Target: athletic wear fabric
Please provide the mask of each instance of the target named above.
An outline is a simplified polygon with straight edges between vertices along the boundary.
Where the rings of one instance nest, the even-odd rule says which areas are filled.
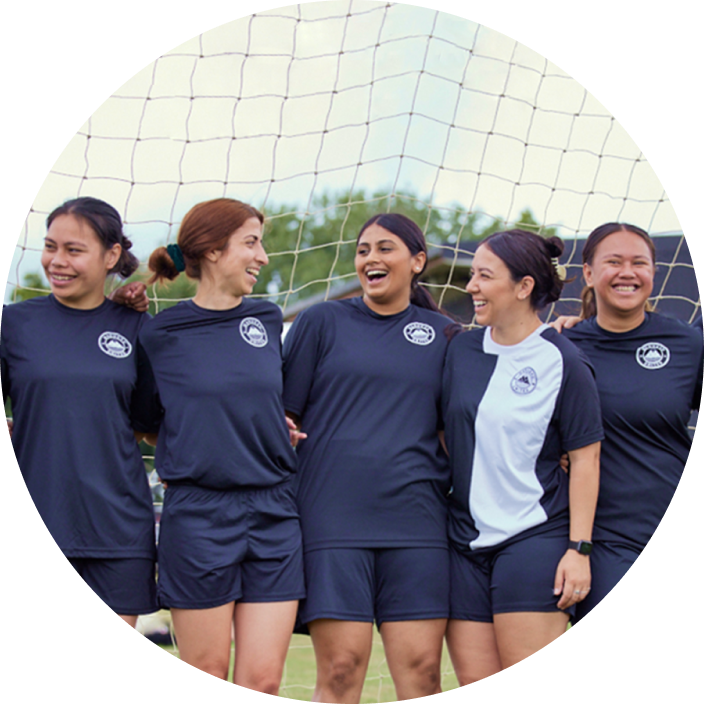
[[[299,619],[304,624],[320,618],[329,618],[347,621],[375,622],[378,626],[387,621],[399,621],[447,618],[449,611],[449,554],[446,548],[335,548],[315,550],[305,553],[305,567],[307,583],[307,598],[300,604]]]
[[[171,484],[178,482],[215,489],[258,488],[273,486],[291,477],[296,468],[296,456],[291,445],[281,398],[282,388],[281,347],[282,314],[278,307],[268,302],[245,299],[236,308],[224,311],[206,310],[189,300],[161,312],[144,326],[139,338],[153,369],[161,404],[165,410],[156,448],[155,463],[161,478]]]
[[[184,485],[169,485],[165,492],[159,547],[159,602],[162,607],[192,609],[210,608],[233,602],[267,602],[297,600],[305,595],[301,536],[292,482],[288,481],[273,487],[261,489],[224,491]]]
[[[3,399],[11,398],[14,425],[11,439],[22,474],[38,511],[55,541],[67,557],[116,558],[155,558],[154,510],[145,468],[132,428],[145,432],[154,429],[142,419],[150,417],[154,394],[152,378],[140,362],[136,342],[139,331],[149,317],[107,300],[91,311],[68,308],[50,295],[3,307],[1,347]]]
[[[613,333],[600,328],[593,317],[564,332],[588,357],[595,369],[604,423],[605,437],[601,449],[600,489],[593,536],[595,540],[613,540],[641,550],[655,531],[671,500],[684,468],[691,444],[687,428],[691,409],[699,409],[702,388],[703,340],[699,330],[679,321],[648,312],[643,323],[636,329],[623,333]]]
[[[502,346],[492,341],[490,328],[469,331],[454,338],[448,349],[443,381],[443,403],[446,440],[451,458],[453,486],[450,502],[449,534],[452,541],[475,550],[494,547],[513,537],[560,517],[569,507],[568,487],[570,478],[559,466],[560,455],[600,441],[603,436],[598,398],[593,374],[584,357],[575,346],[548,326],[542,325],[518,345]]]
[[[360,298],[318,304],[298,315],[286,337],[284,345],[284,407],[299,417],[309,438],[299,443],[298,499],[305,550],[336,547],[447,547],[445,495],[449,488],[449,468],[438,438],[442,366],[447,343],[444,330],[450,322],[445,316],[413,305],[395,315],[383,316],[371,311]]]

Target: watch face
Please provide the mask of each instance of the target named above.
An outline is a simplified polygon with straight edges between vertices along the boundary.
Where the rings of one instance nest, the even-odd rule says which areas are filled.
[[[579,553],[583,555],[590,555],[592,551],[592,543],[588,541],[579,540],[581,541],[570,541],[569,546],[570,548],[575,550]]]

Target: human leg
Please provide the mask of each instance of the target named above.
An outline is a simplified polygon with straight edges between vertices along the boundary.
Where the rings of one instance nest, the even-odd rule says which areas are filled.
[[[566,631],[569,618],[568,614],[558,611],[553,612],[520,612],[496,614],[494,618],[494,629],[502,670],[528,657],[552,642]]]
[[[453,619],[449,619],[446,635],[449,654],[460,686],[467,685],[497,673],[502,669],[494,627],[494,623]]]
[[[446,548],[410,548],[389,548],[375,550],[375,615],[383,641],[386,658],[395,687],[398,700],[411,699],[441,692],[441,661],[443,640],[449,614],[449,554]]]
[[[313,644],[317,667],[316,684],[313,701],[318,702],[335,702],[341,704],[357,704],[360,699],[372,648],[373,624],[364,622],[343,621],[332,619],[318,619],[308,624]]]
[[[492,602],[494,630],[502,668],[508,667],[540,650],[565,632],[569,619],[574,613],[574,606],[564,610],[558,609],[559,596],[554,595],[555,572],[567,546],[567,533],[559,524],[552,529],[520,538],[496,550],[492,566]]]
[[[443,639],[447,623],[447,619],[425,619],[412,621],[385,621],[380,627],[387,662],[395,687],[398,701],[441,693],[441,663]]]
[[[230,659],[232,626],[235,604],[231,602],[217,607],[201,609],[189,609],[171,608],[172,621],[181,660],[203,671],[222,679],[227,679]]]
[[[233,682],[241,686],[277,696],[298,607],[298,601],[285,602],[251,603],[237,603],[234,612],[235,658]]]

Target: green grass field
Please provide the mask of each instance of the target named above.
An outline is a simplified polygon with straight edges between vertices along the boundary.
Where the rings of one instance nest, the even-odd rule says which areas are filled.
[[[310,701],[313,694],[315,679],[315,660],[310,637],[302,635],[294,635],[289,650],[280,692],[280,696],[303,701]],[[364,689],[361,700],[362,704],[369,704],[377,702],[388,702],[396,700],[393,683],[386,665],[380,635],[375,630],[373,648]],[[446,649],[443,654],[442,673],[443,671],[442,687],[443,691],[456,688],[458,683],[452,669]],[[177,655],[173,647],[165,647],[165,649]],[[230,679],[232,672],[231,662]]]

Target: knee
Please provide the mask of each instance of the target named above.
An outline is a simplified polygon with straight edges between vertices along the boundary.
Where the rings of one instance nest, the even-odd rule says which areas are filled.
[[[198,669],[220,679],[227,680],[229,672],[229,660],[224,660],[215,656],[201,658],[194,662],[189,663]]]
[[[347,654],[335,656],[329,659],[322,671],[324,681],[323,684],[333,692],[335,696],[341,696],[350,690],[358,686],[360,679],[364,679],[364,659],[360,656],[354,653],[345,653]]]
[[[421,654],[412,660],[409,666],[409,671],[414,673],[416,681],[416,686],[420,688],[427,695],[441,692],[441,666],[440,659],[433,654]]]
[[[249,673],[247,677],[242,681],[235,681],[234,683],[249,689],[266,694],[277,696],[279,692],[281,676],[271,672],[262,671],[258,672]]]

